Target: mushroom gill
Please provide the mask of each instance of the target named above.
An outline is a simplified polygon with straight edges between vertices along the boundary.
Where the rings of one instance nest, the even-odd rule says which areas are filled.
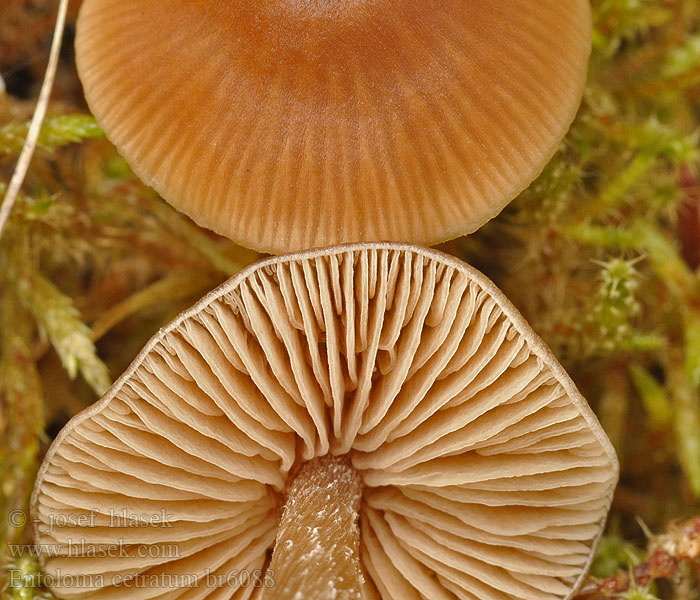
[[[494,216],[539,174],[560,144],[579,106],[586,76],[591,30],[589,0],[150,0],[84,0],[77,25],[76,60],[90,110],[137,174],[173,205],[199,223],[246,246],[276,254],[349,242],[392,241],[431,245],[475,230]]]
[[[341,247],[266,260],[239,273],[159,332],[102,400],[73,419],[55,440],[42,466],[33,498],[37,543],[58,551],[42,558],[48,581],[59,598],[189,600],[226,598],[376,600],[559,600],[571,598],[586,571],[606,517],[617,476],[615,453],[584,399],[544,345],[495,286],[471,267],[438,252],[404,245],[370,244]],[[99,547],[113,550],[94,557]]]

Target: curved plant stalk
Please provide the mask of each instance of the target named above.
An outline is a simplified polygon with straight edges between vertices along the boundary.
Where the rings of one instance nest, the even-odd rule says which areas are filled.
[[[42,124],[45,117],[56,72],[63,35],[68,4],[68,0],[60,0],[49,59],[44,79],[37,104],[24,145],[8,187],[7,192],[0,208],[0,239],[14,204],[23,183],[40,134]]]

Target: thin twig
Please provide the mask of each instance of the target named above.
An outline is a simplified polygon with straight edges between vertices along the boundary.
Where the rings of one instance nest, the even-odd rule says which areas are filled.
[[[0,239],[8,219],[24,180],[37,143],[42,124],[46,113],[56,73],[69,0],[60,0],[49,59],[38,101],[33,116],[28,132],[5,197],[0,208]]]

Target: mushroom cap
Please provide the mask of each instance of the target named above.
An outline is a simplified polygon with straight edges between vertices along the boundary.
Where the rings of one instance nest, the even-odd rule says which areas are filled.
[[[58,553],[43,558],[49,584],[60,598],[121,599],[226,597],[247,598],[253,584],[220,588],[210,584],[235,571],[262,574],[276,533],[284,490],[301,462],[330,453],[347,456],[364,481],[360,526],[365,598],[390,599],[558,600],[572,597],[586,572],[606,518],[618,472],[615,453],[590,408],[548,350],[500,291],[480,273],[454,258],[427,249],[395,244],[369,244],[334,248],[267,260],[240,272],[158,333],[103,399],[73,419],[56,438],[39,473],[33,499],[37,543],[57,545]],[[75,555],[82,539],[84,554],[99,545],[118,544],[124,553],[97,559]],[[117,518],[127,514],[153,524],[136,528]]]
[[[90,109],[136,173],[174,206],[201,224],[246,246],[275,254],[349,242],[392,241],[431,245],[475,230],[497,214],[541,172],[571,125],[582,96],[590,47],[590,10],[588,0],[207,0],[85,0],[80,11],[76,42],[77,63]]]

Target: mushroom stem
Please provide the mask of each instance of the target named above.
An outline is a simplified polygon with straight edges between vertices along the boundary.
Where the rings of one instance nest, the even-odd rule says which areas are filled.
[[[359,558],[359,528],[357,523],[362,489],[361,478],[347,458],[328,455],[307,461],[291,484],[281,520],[273,554],[266,579],[275,583],[265,592],[264,600],[325,600],[329,598],[340,600],[360,600],[362,575]]]

